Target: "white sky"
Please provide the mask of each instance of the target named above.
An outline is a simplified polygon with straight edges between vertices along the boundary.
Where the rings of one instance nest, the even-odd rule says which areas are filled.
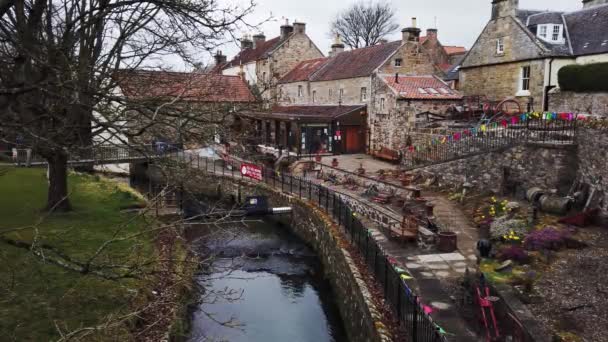
[[[490,17],[492,0],[406,0],[396,1],[388,1],[394,7],[396,15],[402,28],[410,25],[412,16],[418,18],[418,26],[424,31],[433,26],[436,18],[439,40],[445,45],[458,45],[470,48]],[[358,0],[335,1],[329,0],[255,0],[257,4],[256,10],[248,19],[248,23],[255,24],[271,16],[276,20],[263,24],[262,29],[268,39],[279,36],[279,26],[284,22],[284,18],[289,18],[291,24],[295,20],[307,23],[307,33],[322,51],[326,55],[332,40],[328,35],[330,22],[338,12]],[[520,8],[527,9],[545,9],[570,11],[582,8],[582,0],[520,0]],[[221,48],[230,59],[238,50],[237,43],[231,41]],[[400,31],[388,38],[391,40],[399,39]],[[225,0],[229,1],[243,1],[241,0]],[[180,68],[178,63],[175,68]],[[247,32],[252,34],[257,32]]]

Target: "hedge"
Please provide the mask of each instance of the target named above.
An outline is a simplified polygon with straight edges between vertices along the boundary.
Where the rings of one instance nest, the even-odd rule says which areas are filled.
[[[561,68],[558,73],[558,80],[560,88],[565,91],[586,92],[608,92],[608,63],[593,63],[595,64],[579,65],[575,64],[566,66]]]

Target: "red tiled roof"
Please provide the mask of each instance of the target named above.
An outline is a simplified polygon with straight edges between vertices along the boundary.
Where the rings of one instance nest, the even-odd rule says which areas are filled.
[[[255,48],[247,49],[243,50],[238,54],[230,61],[225,65],[225,68],[228,68],[245,64],[256,61],[261,58],[267,53],[271,51],[281,42],[280,37],[276,37],[259,44]]]
[[[114,77],[121,89],[124,96],[133,99],[149,99],[169,97],[180,97],[183,101],[198,102],[253,102],[255,99],[246,83],[240,77],[196,72],[192,73],[141,70],[129,71],[124,70],[116,73]]]
[[[458,54],[462,54],[466,53],[466,49],[465,47],[457,46],[444,46],[444,49],[448,55]]]
[[[369,76],[401,46],[402,41],[398,41],[342,52],[329,60],[322,69],[315,73],[312,77],[311,81],[324,81]]]
[[[324,65],[331,59],[327,57],[303,61],[295,67],[278,82],[281,83],[285,83],[303,81],[308,80],[313,74],[324,66]]]
[[[404,99],[440,99],[438,100],[462,99],[462,95],[458,92],[452,89],[446,84],[434,76],[398,76],[398,82],[396,82],[396,76],[383,76],[383,79],[391,88],[397,92],[399,98]]]

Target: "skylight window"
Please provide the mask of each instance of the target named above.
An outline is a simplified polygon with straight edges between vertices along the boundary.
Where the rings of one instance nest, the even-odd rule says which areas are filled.
[[[422,88],[418,88],[418,92],[421,94],[428,94],[426,90]]]
[[[439,88],[439,91],[444,94],[450,94],[450,93],[447,89],[443,88]]]
[[[428,91],[432,94],[439,94],[438,91],[433,88],[427,88]]]

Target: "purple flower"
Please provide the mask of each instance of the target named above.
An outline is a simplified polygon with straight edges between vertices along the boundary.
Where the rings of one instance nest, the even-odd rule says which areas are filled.
[[[525,249],[530,250],[536,251],[547,250],[558,250],[564,246],[565,242],[571,235],[571,233],[567,231],[558,229],[554,227],[545,227],[545,228],[535,231],[531,233],[526,237],[524,241],[524,245]]]

